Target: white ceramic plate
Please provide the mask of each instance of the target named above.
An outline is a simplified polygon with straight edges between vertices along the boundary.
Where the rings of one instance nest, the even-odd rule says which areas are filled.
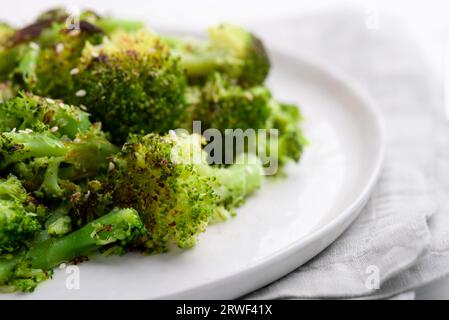
[[[354,86],[334,73],[297,58],[274,52],[272,58],[274,67],[268,83],[279,99],[300,104],[305,118],[304,128],[310,143],[300,164],[288,167],[288,179],[269,182],[238,211],[238,216],[225,223],[212,226],[200,238],[199,244],[193,250],[172,252],[164,255],[150,256],[132,254],[122,257],[101,258],[80,265],[80,290],[68,290],[65,283],[71,279],[64,269],[56,271],[54,279],[43,284],[33,294],[2,296],[0,298],[67,299],[149,299],[182,298],[223,299],[240,297],[281,277],[306,262],[333,242],[354,220],[367,200],[380,172],[383,156],[384,143],[379,116],[370,104]]]

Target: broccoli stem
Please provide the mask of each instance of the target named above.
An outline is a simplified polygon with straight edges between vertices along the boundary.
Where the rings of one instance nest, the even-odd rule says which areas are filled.
[[[72,180],[72,181],[81,179],[97,173],[102,168],[106,167],[108,157],[118,152],[119,149],[101,136],[91,135],[86,135],[73,141],[63,141],[53,135],[45,133],[25,132],[11,132],[1,134],[8,140],[3,149],[0,144],[0,152],[4,153],[2,162],[0,164],[0,169],[4,169],[11,164],[21,162],[28,159],[35,158],[50,158],[49,169],[45,178],[49,186],[53,186],[57,178]],[[59,171],[58,169],[61,162],[70,166],[60,170],[60,175],[56,175]]]
[[[26,254],[26,258],[30,260],[33,268],[44,269],[50,269],[64,262],[69,261],[82,256],[88,256],[101,247],[116,242],[123,244],[132,238],[136,229],[142,228],[142,224],[138,213],[132,209],[115,209],[109,213],[86,225],[80,229],[69,234],[61,238],[50,238],[36,245]]]
[[[204,76],[210,74],[217,69],[217,61],[223,61],[227,57],[219,52],[207,52],[203,53],[198,53],[194,54],[190,53],[179,53],[181,64],[186,71],[189,76],[195,78]]]
[[[259,159],[254,155],[248,154],[244,154],[236,158],[236,164],[226,168],[217,168],[209,166],[204,166],[199,170],[204,170],[205,174],[216,177],[214,189],[219,196],[219,203],[224,204],[232,208],[242,203],[246,197],[259,188],[264,180],[263,169]]]
[[[1,134],[8,139],[14,144],[19,147],[8,154],[8,156],[2,161],[1,166],[3,168],[7,167],[9,164],[23,161],[34,157],[38,158],[43,157],[64,157],[67,151],[64,143],[57,139],[52,137],[48,134],[28,132],[11,132]]]
[[[114,210],[77,230],[61,238],[50,238],[33,245],[28,252],[17,255],[10,259],[0,260],[0,284],[7,284],[13,275],[14,269],[20,262],[28,262],[32,268],[37,269],[48,270],[55,267],[64,262],[70,261],[78,257],[90,255],[100,248],[106,245],[116,243],[121,245],[125,244],[135,236],[140,234],[143,226],[138,213],[132,209],[114,209]]]

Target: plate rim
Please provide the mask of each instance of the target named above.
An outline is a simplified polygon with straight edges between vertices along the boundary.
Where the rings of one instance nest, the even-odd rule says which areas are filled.
[[[233,299],[241,297],[265,286],[281,278],[307,262],[324,250],[342,235],[360,214],[378,181],[384,165],[386,145],[385,123],[380,111],[366,90],[355,80],[340,70],[321,60],[302,53],[293,55],[277,47],[271,47],[268,54],[279,56],[306,66],[315,72],[343,86],[362,102],[367,111],[372,115],[371,119],[378,133],[379,149],[375,159],[373,168],[366,183],[357,196],[349,205],[327,223],[312,231],[308,234],[296,240],[287,246],[263,258],[243,271],[221,277],[196,287],[161,296],[155,299],[204,299],[207,295],[207,299]],[[292,256],[302,249],[328,236],[319,249],[315,251],[296,266],[290,267],[288,271],[277,272],[277,277],[264,277],[264,280],[260,280],[256,286],[249,284],[244,286],[240,284],[239,286],[244,288],[232,290],[226,289],[217,294],[214,290],[223,289],[229,287],[229,283],[237,283],[240,279],[244,282],[248,282],[247,276],[254,272],[258,272]]]

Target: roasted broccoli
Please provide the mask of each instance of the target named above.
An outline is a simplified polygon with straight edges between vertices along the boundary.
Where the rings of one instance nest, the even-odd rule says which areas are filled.
[[[202,86],[195,86],[190,88],[188,96],[189,106],[189,121],[188,126],[192,126],[192,121],[201,120],[203,129],[214,128],[223,132],[227,129],[239,128],[243,130],[250,128],[254,129],[265,128],[266,124],[271,112],[269,102],[271,99],[271,93],[266,87],[260,86],[251,87],[246,89],[232,84],[221,76],[219,73],[214,73],[206,83]]]
[[[135,22],[101,18],[85,12],[81,15],[80,30],[67,30],[64,11],[54,10],[46,13],[34,24],[15,32],[13,45],[0,53],[0,72],[0,81],[11,79],[20,87],[41,96],[63,99],[67,103],[87,106],[95,121],[101,121],[105,130],[110,131],[113,142],[124,143],[129,133],[165,132],[178,126],[178,121],[185,113],[185,98],[186,78],[183,69],[165,44],[153,33],[141,30],[144,25]]]
[[[109,176],[109,182],[114,204],[120,207],[133,207],[139,212],[148,231],[147,235],[138,240],[138,245],[151,252],[166,251],[170,243],[174,243],[183,248],[191,247],[195,244],[197,235],[204,231],[209,222],[218,216],[224,216],[243,201],[245,197],[259,187],[263,178],[259,161],[228,168],[211,167],[207,164],[204,153],[201,149],[201,137],[194,135],[177,134],[171,132],[164,136],[153,134],[142,136],[132,136],[119,154],[113,158],[113,166]]]
[[[9,44],[8,43],[8,42],[11,38],[14,32],[14,29],[7,24],[5,23],[0,22],[0,50]]]
[[[45,217],[45,208],[34,205],[32,200],[29,196],[19,180],[13,176],[9,176],[6,180],[0,179],[0,255],[6,253],[15,251],[22,246],[33,237],[35,233],[41,229],[41,225],[39,219]]]
[[[138,213],[132,209],[114,209],[109,213],[97,219],[77,230],[62,237],[56,238],[52,237],[37,241],[30,245],[30,250],[24,250],[13,255],[5,255],[0,257],[0,289],[5,290],[14,291],[18,290],[28,292],[33,291],[38,283],[49,278],[52,273],[51,269],[64,262],[69,262],[81,257],[85,257],[91,255],[101,248],[109,248],[116,246],[123,248],[128,242],[136,237],[140,237],[145,231]]]
[[[80,180],[97,174],[108,166],[108,157],[116,153],[118,149],[108,141],[97,127],[94,126],[86,132],[77,134],[76,138],[72,140],[64,137],[60,138],[53,134],[52,130],[34,131],[30,129],[0,133],[0,171],[13,173],[23,180],[28,188],[51,197],[69,196],[74,191],[71,182]]]
[[[21,96],[10,100],[4,103],[0,103],[0,114],[2,114],[0,121],[0,132],[6,132],[14,129],[19,130],[23,130],[33,128],[39,122],[41,122],[49,127],[55,135],[62,136],[66,136],[71,139],[75,139],[78,133],[87,132],[92,125],[89,119],[89,114],[78,107],[67,105],[59,101],[47,98],[43,98],[27,94]]]
[[[209,41],[182,40],[171,38],[166,40],[172,48],[173,52],[181,58],[181,64],[185,68],[190,80],[195,83],[204,81],[213,73],[217,71],[223,74],[236,83],[242,86],[251,86],[262,84],[269,73],[270,67],[270,62],[265,48],[260,40],[250,32],[238,26],[227,24],[223,24],[208,29]]]
[[[299,125],[302,118],[297,106],[280,103],[274,100],[269,90],[262,85],[246,88],[235,85],[218,73],[214,73],[204,85],[191,87],[188,94],[189,112],[188,120],[184,127],[191,127],[194,121],[201,121],[203,131],[212,128],[220,130],[224,136],[227,129],[239,129],[243,130],[252,129],[276,129],[278,143],[272,144],[267,140],[260,148],[276,148],[276,150],[266,150],[268,154],[276,155],[281,166],[292,160],[298,162],[306,142]],[[246,150],[242,146],[241,150]]]
[[[75,104],[82,104],[87,106],[94,119],[102,122],[105,130],[111,133],[114,142],[123,143],[126,139],[129,133],[164,132],[177,127],[179,119],[184,115],[186,106],[185,101],[186,80],[182,69],[179,65],[177,59],[172,57],[167,46],[162,43],[158,37],[145,32],[135,34],[117,33],[110,40],[99,46],[86,46],[79,67],[79,71],[73,77],[75,90],[65,100]]]
[[[306,142],[299,125],[302,118],[297,106],[278,102],[264,83],[270,69],[270,61],[262,42],[250,32],[240,27],[225,24],[210,28],[208,41],[196,41],[160,36],[146,29],[141,22],[102,17],[92,11],[82,11],[79,17],[73,17],[62,7],[43,12],[31,25],[16,30],[0,22],[0,291],[33,291],[38,283],[52,277],[52,269],[61,263],[82,261],[97,252],[109,254],[136,250],[153,254],[167,251],[173,245],[183,248],[194,247],[198,236],[211,223],[227,219],[263,183],[265,175],[270,174],[261,151],[276,159],[280,165],[299,160]],[[227,141],[234,130],[265,129],[270,135],[267,140],[258,135],[243,146],[232,146],[232,163],[216,163],[211,158],[228,147],[227,142],[212,152],[207,129],[213,129]],[[194,121],[201,121],[202,131],[195,131]]]

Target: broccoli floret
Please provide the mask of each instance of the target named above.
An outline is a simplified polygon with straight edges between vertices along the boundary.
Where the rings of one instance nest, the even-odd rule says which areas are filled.
[[[209,42],[189,41],[185,41],[174,39],[168,39],[167,41],[172,48],[174,53],[180,57],[182,66],[186,69],[189,79],[193,82],[201,82],[206,79],[213,73],[217,71],[224,74],[235,82],[242,86],[253,86],[263,83],[269,72],[270,68],[270,63],[269,58],[262,42],[254,35],[250,32],[240,27],[228,24],[222,24],[208,29],[209,38]]]
[[[52,197],[58,197],[69,196],[74,192],[72,183],[97,174],[108,167],[108,158],[117,152],[117,148],[108,141],[97,127],[93,126],[89,131],[77,135],[75,139],[59,138],[50,131],[33,131],[29,129],[18,131],[5,132],[0,134],[0,170],[13,172],[29,186],[39,184],[38,196],[44,195]]]
[[[77,134],[88,131],[91,126],[88,113],[77,107],[64,104],[60,101],[56,101],[48,98],[43,98],[27,94],[23,94],[4,103],[0,103],[0,112],[3,116],[0,120],[0,132],[6,132],[14,129],[23,130],[33,128],[37,122],[41,122],[49,127],[55,135],[62,136],[66,136],[72,139],[76,138]]]
[[[112,37],[111,41],[97,47],[86,46],[79,68],[79,72],[73,76],[75,90],[65,100],[73,103],[86,105],[94,120],[101,121],[105,130],[111,133],[114,142],[121,143],[125,141],[129,133],[164,132],[177,127],[178,121],[185,113],[185,97],[186,79],[177,59],[172,57],[167,46],[161,43],[157,37],[148,33],[129,34],[119,33]]]
[[[30,210],[34,207],[28,205],[30,200],[26,191],[18,179],[12,175],[6,180],[0,179],[0,255],[8,252],[12,252],[23,246],[26,241],[30,240],[41,227],[35,210]]]
[[[73,82],[73,75],[78,71],[77,67],[84,47],[87,42],[94,44],[100,44],[104,35],[97,33],[93,33],[85,31],[79,32],[72,31],[68,32],[62,32],[58,29],[65,27],[62,25],[54,25],[54,27],[41,35],[40,52],[36,59],[36,64],[35,73],[36,81],[25,81],[25,88],[34,93],[42,96],[58,98],[64,98],[75,90]]]
[[[109,213],[86,225],[81,228],[62,237],[45,239],[32,244],[29,250],[18,253],[13,256],[6,256],[0,257],[0,287],[6,288],[12,291],[18,290],[28,292],[33,291],[39,282],[49,278],[51,275],[51,269],[59,265],[64,262],[70,262],[77,258],[90,256],[100,249],[115,246],[124,247],[128,242],[136,237],[140,237],[145,231],[144,227],[138,213],[132,209],[114,209]]]
[[[276,102],[267,87],[259,86],[244,88],[234,85],[220,74],[214,73],[203,86],[195,86],[190,88],[188,97],[189,105],[189,120],[183,127],[191,127],[193,121],[201,121],[203,131],[210,128],[218,129],[226,136],[226,129],[239,129],[243,130],[250,129],[274,129],[278,130],[277,143],[271,144],[269,140],[265,141],[265,146],[261,140],[259,148],[266,148],[266,155],[277,155],[278,161],[281,167],[290,161],[299,161],[306,143],[300,125],[302,118],[298,106]],[[270,150],[270,148],[277,148],[277,150]],[[245,147],[239,149],[244,151]]]
[[[271,94],[269,90],[262,86],[257,86],[245,89],[237,85],[233,85],[218,73],[214,73],[204,86],[190,87],[188,98],[189,104],[189,121],[188,126],[192,126],[192,121],[201,120],[203,129],[214,128],[223,132],[227,129],[239,128],[243,130],[250,128],[254,129],[265,128],[266,124],[271,112],[269,105]]]
[[[244,165],[230,169],[212,168],[206,163],[205,155],[201,149],[201,137],[194,135],[177,135],[173,132],[164,136],[153,134],[131,137],[119,154],[115,156],[113,161],[114,167],[110,173],[109,180],[114,203],[118,206],[133,207],[139,212],[148,231],[148,235],[139,239],[138,245],[152,253],[166,251],[172,242],[183,248],[195,246],[197,235],[204,231],[209,222],[218,215],[223,216],[223,212],[231,210],[234,205],[241,204],[243,198],[259,187],[262,180],[261,167],[259,163]],[[187,161],[191,154],[199,162]]]
[[[16,30],[9,36],[7,45],[0,47],[0,81],[11,80],[21,87],[44,96],[50,96],[57,97],[71,90],[71,71],[75,68],[85,44],[88,41],[93,44],[101,43],[104,35],[102,30],[84,19],[93,17],[88,13],[82,13],[80,23],[80,30],[68,30],[66,24],[67,14],[57,10],[52,10],[40,17],[36,22],[21,29]]]
[[[154,34],[138,30],[142,28],[140,24],[90,16],[90,20],[105,27],[108,33],[96,26],[86,27],[87,20],[81,20],[81,30],[67,30],[60,10],[55,10],[48,13],[33,26],[39,30],[30,36],[25,37],[34,28],[30,26],[16,32],[16,44],[0,54],[0,74],[0,80],[12,79],[17,85],[40,96],[62,99],[67,103],[87,106],[95,121],[101,121],[105,129],[111,133],[113,141],[119,143],[126,141],[128,133],[165,132],[178,126],[178,121],[185,113],[185,90],[187,82],[183,68],[179,64],[177,59],[171,55],[169,47]]]
[[[279,161],[279,165],[282,166],[291,161],[298,162],[300,159],[304,150],[308,143],[299,124],[303,119],[299,109],[296,105],[282,103],[272,100],[270,106],[272,111],[267,123],[267,127],[277,129],[278,133],[277,153]],[[269,141],[266,146],[269,147]],[[272,154],[271,150],[268,154]]]

